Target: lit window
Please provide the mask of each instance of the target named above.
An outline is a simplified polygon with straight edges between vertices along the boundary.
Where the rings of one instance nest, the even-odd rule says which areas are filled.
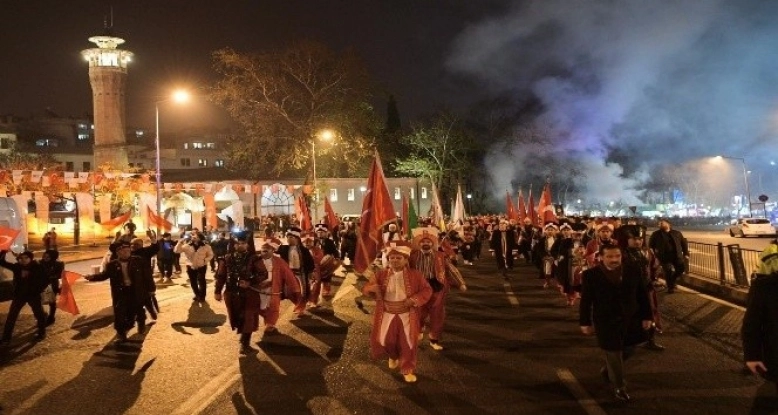
[[[142,130],[136,130],[136,137],[143,137],[144,135],[144,131]]]
[[[347,190],[347,200],[350,201],[354,201],[355,199],[355,189],[351,188]]]
[[[207,159],[198,159],[198,166],[205,167],[209,164],[208,163]]]
[[[89,134],[78,133],[78,140],[82,141],[90,139],[89,138]]]
[[[204,147],[203,143],[199,142],[196,142],[192,143],[192,148],[195,149],[203,149]]]
[[[189,147],[189,143],[184,143],[184,149],[188,149]]]
[[[427,199],[428,195],[427,194],[427,189],[426,187],[422,187],[421,190],[421,198],[423,199]]]
[[[36,142],[36,146],[41,147],[57,147],[58,145],[58,140],[54,139],[38,139]]]
[[[224,167],[224,160],[218,159],[214,161],[214,166],[217,167]]]
[[[215,143],[209,142],[211,143],[206,143],[205,147],[209,149],[215,149],[216,147]]]
[[[400,200],[401,198],[401,190],[399,187],[395,187],[397,188],[394,188],[394,199],[396,200]]]
[[[410,188],[410,199],[415,199],[415,190],[414,188]]]
[[[329,194],[329,198],[331,202],[335,202],[338,200],[338,196],[337,189],[330,189]]]

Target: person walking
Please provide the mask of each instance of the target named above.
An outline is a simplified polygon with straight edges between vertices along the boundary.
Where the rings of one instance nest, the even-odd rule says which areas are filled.
[[[418,352],[417,337],[421,331],[421,326],[419,309],[428,302],[432,294],[432,289],[421,273],[408,267],[411,248],[402,241],[398,241],[386,248],[389,266],[378,271],[363,288],[363,294],[375,298],[376,304],[373,314],[373,322],[370,337],[371,358],[378,359],[388,356],[388,368],[393,369],[399,368],[405,382],[412,383],[418,381],[415,372]]]
[[[652,316],[647,293],[638,269],[629,264],[623,264],[621,248],[614,244],[605,244],[600,249],[599,256],[601,260],[599,264],[583,273],[579,320],[582,333],[586,335],[595,334],[599,346],[605,353],[605,367],[600,371],[603,376],[614,388],[614,396],[621,401],[627,401],[631,399],[626,389],[624,361],[633,354],[635,345],[647,341],[647,331],[652,326]]]
[[[123,342],[127,340],[127,333],[137,321],[139,334],[144,334],[146,326],[145,321],[146,317],[144,306],[149,300],[150,295],[157,290],[146,259],[132,255],[131,243],[124,241],[116,249],[117,259],[111,261],[103,272],[85,276],[86,281],[100,281],[109,280],[111,289],[114,317],[114,325],[117,335],[117,342]]]
[[[213,256],[209,263],[210,263],[211,270],[213,273],[217,273],[216,265],[218,262],[218,260],[228,254],[230,241],[227,237],[227,232],[220,232],[217,238],[210,243],[213,252]]]
[[[298,300],[294,312],[299,316],[304,314],[307,301],[310,291],[309,281],[311,276],[315,270],[315,264],[314,259],[309,250],[303,246],[301,241],[302,233],[301,229],[293,226],[286,231],[287,244],[279,247],[277,253],[289,266],[298,281],[302,295]]]
[[[746,309],[742,323],[741,334],[745,365],[754,375],[764,378],[767,382],[758,392],[753,405],[751,414],[761,414],[776,413],[768,411],[778,408],[778,360],[778,300],[778,273],[772,272],[768,274],[758,274],[757,278],[752,279],[748,294]]]
[[[187,272],[191,288],[194,294],[193,301],[202,302],[206,301],[207,286],[206,283],[206,275],[208,264],[213,256],[213,252],[210,246],[203,240],[202,235],[198,232],[193,231],[188,238],[184,238],[178,241],[173,252],[182,254],[188,259]]]
[[[260,304],[260,314],[263,318],[265,326],[264,334],[274,334],[277,330],[276,326],[280,313],[280,305],[283,295],[296,305],[302,297],[301,288],[294,274],[285,261],[275,254],[276,250],[281,246],[279,239],[265,239],[260,246],[259,253],[260,257],[254,268],[258,274],[267,273],[268,277],[259,284]]]
[[[55,322],[55,316],[57,308],[56,303],[56,296],[60,294],[60,283],[64,270],[64,262],[59,260],[58,261],[59,252],[55,250],[48,250],[44,252],[41,262],[40,263],[41,269],[48,281],[51,293],[47,303],[49,307],[48,316],[46,322],[47,327]]]
[[[157,255],[157,264],[160,275],[159,283],[163,283],[168,284],[172,283],[173,265],[174,256],[175,256],[174,250],[176,242],[172,240],[172,236],[170,232],[166,232],[162,234],[162,238],[159,242],[159,249]]]
[[[58,250],[58,240],[57,242],[58,236],[55,227],[52,227],[51,230],[45,233],[43,239],[44,251],[54,250]]]
[[[668,219],[661,219],[659,222],[659,229],[653,232],[649,240],[649,247],[654,253],[660,262],[667,285],[667,293],[671,294],[675,291],[676,281],[685,271],[686,265],[686,261],[689,257],[688,243],[681,232],[674,229]]]
[[[499,223],[497,230],[493,230],[490,241],[490,249],[493,251],[495,259],[503,277],[507,278],[508,272],[513,269],[514,263],[514,250],[517,249],[516,234],[513,230],[508,228],[508,222],[504,220]]]
[[[11,303],[0,340],[0,344],[9,344],[20,312],[25,305],[29,305],[32,310],[36,320],[37,330],[35,340],[41,340],[46,337],[46,316],[41,303],[41,294],[50,282],[36,261],[32,252],[26,251],[16,255],[16,263],[7,262],[6,257],[8,251],[2,250],[0,254],[0,267],[9,269],[13,274],[12,283],[13,287]]]
[[[239,334],[240,352],[245,355],[251,351],[250,342],[251,334],[258,330],[260,309],[260,285],[269,278],[267,269],[259,271],[256,268],[257,256],[248,250],[250,233],[240,233],[234,236],[233,246],[234,251],[219,258],[219,265],[215,277],[214,300],[225,302],[231,328]]]

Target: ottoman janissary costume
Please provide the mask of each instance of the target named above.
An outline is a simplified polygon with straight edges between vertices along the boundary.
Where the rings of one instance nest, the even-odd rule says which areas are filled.
[[[428,302],[432,294],[432,289],[421,273],[408,267],[408,259],[412,248],[398,240],[386,248],[390,267],[379,270],[363,288],[363,294],[376,298],[376,306],[373,317],[373,323],[370,340],[371,356],[377,360],[388,355],[390,369],[399,368],[406,382],[416,382],[415,372],[418,349],[416,340],[420,332],[420,319],[419,308]]]

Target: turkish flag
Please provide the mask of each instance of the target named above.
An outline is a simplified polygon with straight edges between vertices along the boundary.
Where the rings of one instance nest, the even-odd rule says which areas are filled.
[[[506,214],[508,218],[514,220],[518,219],[518,216],[511,197],[509,192],[506,189]]]
[[[557,218],[555,213],[554,206],[551,200],[550,184],[546,183],[542,192],[539,204],[537,213],[538,217],[538,221],[543,225],[549,223],[553,223],[557,222]]]
[[[324,207],[326,216],[325,220],[330,232],[334,233],[337,232],[339,225],[339,221],[329,200],[329,198],[324,198]]]
[[[13,242],[20,232],[20,230],[12,229],[13,228],[0,227],[0,250],[10,250],[11,246]]]
[[[310,213],[304,195],[300,194],[296,201],[296,211],[300,224],[300,228],[304,231],[308,231],[312,230],[312,226]]]
[[[63,271],[59,298],[57,302],[57,308],[65,311],[73,315],[79,314],[79,310],[72,291],[72,286],[78,278],[82,278],[82,275],[71,271]]]
[[[533,226],[535,226],[539,225],[535,207],[534,199],[532,195],[532,190],[531,187],[529,191],[528,202],[528,215],[530,218],[532,222]]]
[[[105,222],[101,222],[100,224],[105,230],[109,231],[126,222],[130,219],[132,212],[131,210],[123,215],[109,220]]]
[[[382,235],[384,226],[396,220],[396,215],[388,189],[379,156],[377,151],[370,170],[367,185],[367,189],[364,197],[354,264],[354,269],[362,274],[375,259],[383,243]]]
[[[523,190],[519,189],[518,200],[518,216],[520,223],[523,223],[524,219],[528,216],[522,191]]]
[[[151,208],[147,206],[148,218],[149,222],[167,231],[172,230],[172,224],[166,220],[162,217],[157,215]]]

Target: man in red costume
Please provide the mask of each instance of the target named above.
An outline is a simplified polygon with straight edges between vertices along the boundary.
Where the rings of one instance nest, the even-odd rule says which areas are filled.
[[[282,294],[294,304],[299,302],[302,294],[301,287],[292,271],[284,260],[274,254],[281,244],[278,239],[263,240],[260,246],[259,257],[255,268],[260,272],[268,272],[268,279],[262,282],[259,287],[260,301],[260,315],[264,318],[265,328],[265,334],[277,332],[276,326],[280,312],[280,305]]]
[[[466,286],[459,272],[448,259],[446,254],[438,250],[437,235],[436,228],[417,228],[413,229],[412,251],[410,257],[410,268],[418,270],[428,282],[433,291],[430,301],[420,308],[420,322],[423,326],[429,318],[428,333],[430,347],[438,351],[443,350],[440,340],[444,326],[446,315],[445,303],[447,295],[452,285],[458,288],[462,291],[466,291]],[[419,341],[423,336],[423,330],[419,335]]]
[[[399,367],[406,383],[416,382],[417,378],[414,373],[416,368],[418,348],[415,340],[420,332],[420,319],[419,309],[428,302],[432,293],[432,289],[420,272],[408,267],[408,259],[412,249],[402,241],[393,242],[386,249],[389,266],[375,274],[363,288],[363,293],[376,299],[370,342],[371,356],[376,359],[389,356],[388,366],[391,370]]]

